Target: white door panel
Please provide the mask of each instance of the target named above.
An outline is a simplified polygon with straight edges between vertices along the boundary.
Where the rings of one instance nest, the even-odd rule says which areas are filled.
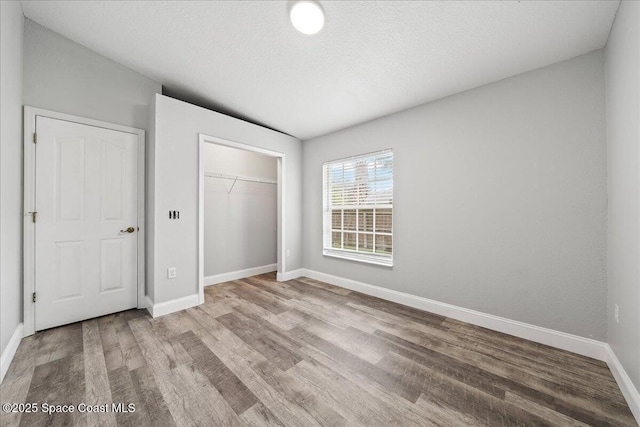
[[[35,250],[36,331],[132,308],[137,307],[137,170],[138,136],[133,134],[38,116],[36,120],[37,143],[36,148],[36,208],[38,212],[35,227]],[[134,226],[134,233],[120,232]]]

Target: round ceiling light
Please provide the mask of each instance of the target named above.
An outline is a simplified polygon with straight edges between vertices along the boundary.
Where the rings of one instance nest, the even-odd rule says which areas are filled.
[[[302,0],[303,1],[298,1],[290,8],[290,18],[293,25],[297,30],[304,34],[310,35],[315,34],[323,28],[324,24],[324,13],[320,5],[316,1]]]

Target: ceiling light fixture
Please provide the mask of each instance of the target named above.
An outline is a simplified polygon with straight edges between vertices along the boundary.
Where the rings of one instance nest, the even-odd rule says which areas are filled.
[[[291,8],[289,13],[292,24],[297,30],[304,34],[310,35],[315,34],[323,28],[324,24],[324,13],[319,3],[308,0],[302,0],[296,2]]]

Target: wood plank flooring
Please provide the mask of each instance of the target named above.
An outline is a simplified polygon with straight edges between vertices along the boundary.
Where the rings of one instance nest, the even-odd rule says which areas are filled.
[[[23,340],[0,388],[1,403],[91,404],[134,403],[136,412],[12,413],[0,413],[1,426],[33,425],[218,426],[465,426],[636,426],[636,422],[605,363],[305,278],[279,283],[271,273],[206,288],[204,305],[155,319],[138,309],[44,331]]]

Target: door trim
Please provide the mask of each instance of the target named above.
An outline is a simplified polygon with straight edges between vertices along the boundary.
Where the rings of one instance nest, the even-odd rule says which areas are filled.
[[[283,153],[221,138],[204,134],[199,134],[198,163],[198,293],[200,305],[205,302],[204,295],[205,280],[204,271],[204,148],[205,144],[210,143],[235,148],[260,154],[275,158],[277,159],[277,271],[278,278],[286,271],[285,267],[286,251],[286,221],[285,186],[286,182],[285,171],[285,154]]]
[[[35,266],[34,258],[35,252],[35,228],[28,213],[34,211],[35,203],[35,145],[32,139],[36,129],[36,116],[45,117],[137,135],[138,139],[138,158],[137,219],[139,227],[137,245],[137,307],[142,309],[146,307],[145,290],[145,217],[145,198],[146,176],[145,172],[146,146],[145,130],[110,123],[33,107],[24,106],[23,163],[24,194],[23,205],[23,312],[24,336],[32,335],[35,331],[35,308],[31,298],[35,288],[34,278]]]

